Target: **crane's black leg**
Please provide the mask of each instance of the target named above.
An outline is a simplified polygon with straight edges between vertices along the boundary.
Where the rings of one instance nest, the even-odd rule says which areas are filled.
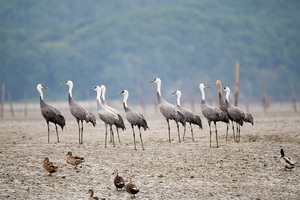
[[[215,128],[216,137],[217,149],[219,147],[218,144],[218,138],[217,131],[216,122],[214,122]]]
[[[184,125],[184,129],[183,138],[182,140],[184,141],[186,130],[186,125]]]
[[[135,126],[131,125],[133,133],[134,145],[134,149],[137,150],[136,147],[135,134],[134,127]]]
[[[105,130],[106,128],[105,137],[105,148],[107,148],[107,126],[108,126],[105,122]]]
[[[212,135],[211,128],[211,122],[208,122],[210,131],[210,149],[211,147],[211,133]]]
[[[81,140],[80,144],[83,144],[83,119],[81,122]]]
[[[48,144],[50,141],[50,131],[49,122],[47,120],[48,133]]]
[[[60,142],[59,139],[58,131],[56,123],[55,125],[57,136],[57,141]]]
[[[194,137],[192,125],[190,122],[191,132],[192,136],[192,140],[194,143]]]
[[[229,126],[227,122],[227,124],[226,137],[226,141],[228,141],[228,134]]]
[[[139,127],[140,138],[142,146],[142,149],[145,150],[143,145],[142,136],[140,129]]]
[[[234,128],[234,122],[232,121],[231,120],[233,133],[234,141],[236,141],[236,138]]]
[[[119,142],[120,144],[121,142],[120,140],[118,128],[116,127],[117,134]]]
[[[111,133],[113,146],[115,147],[114,137],[113,128],[112,130],[112,125],[110,125],[110,131]]]
[[[166,119],[167,120],[168,128],[169,140],[169,144],[171,142],[170,139],[170,128],[169,121],[170,120]]]
[[[178,134],[179,139],[179,143],[181,143],[180,134],[179,130],[179,126],[178,122],[176,122]]]
[[[79,145],[80,143],[80,124],[78,119],[76,119],[78,125],[79,133]]]

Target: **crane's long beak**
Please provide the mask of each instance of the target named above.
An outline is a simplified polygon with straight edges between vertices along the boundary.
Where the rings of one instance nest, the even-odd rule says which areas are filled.
[[[62,82],[62,83],[59,84],[61,85],[66,84],[66,82]]]
[[[151,80],[150,82],[149,80],[149,83],[153,83],[154,81],[155,80]]]
[[[95,89],[95,87],[93,87],[89,89],[90,91]]]
[[[171,93],[172,95],[176,94],[176,91]]]

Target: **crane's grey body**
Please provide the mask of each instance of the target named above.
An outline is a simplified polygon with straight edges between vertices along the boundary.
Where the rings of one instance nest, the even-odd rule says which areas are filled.
[[[114,113],[118,116],[119,119],[115,124],[117,132],[117,134],[119,142],[121,142],[120,140],[119,133],[118,129],[120,128],[124,131],[126,129],[123,118],[121,117],[120,112],[116,109],[107,105],[105,98],[106,89],[107,88],[103,85],[100,86],[101,90],[101,95],[100,100],[103,107],[104,107],[108,110]]]
[[[160,92],[161,84],[161,80],[158,78],[156,78],[152,81],[149,82],[153,82],[157,83],[157,94],[158,106],[161,113],[165,118],[167,122],[168,126],[169,138],[169,142],[171,142],[170,135],[170,129],[169,120],[173,120],[176,122],[178,134],[179,142],[181,142],[179,130],[179,121],[184,127],[185,125],[185,120],[182,114],[178,109],[177,107],[164,100],[161,95],[161,90]]]
[[[229,121],[227,114],[225,113],[219,108],[205,104],[205,95],[204,88],[206,87],[202,82],[199,86],[202,95],[201,104],[201,109],[202,113],[207,120],[209,125],[210,131],[210,148],[211,146],[211,133],[212,135],[211,128],[211,122],[214,122],[215,128],[216,138],[217,146],[218,148],[218,140],[217,131],[216,122],[220,121],[223,122],[228,123]]]
[[[48,144],[50,140],[50,131],[49,122],[51,122],[55,124],[56,131],[57,135],[57,141],[60,142],[57,128],[57,123],[62,129],[62,131],[65,124],[65,119],[62,115],[61,112],[52,106],[45,103],[43,96],[42,89],[47,87],[41,84],[37,84],[37,89],[40,94],[40,106],[41,112],[43,116],[46,121],[48,128]]]
[[[115,146],[114,137],[114,135],[112,127],[114,125],[118,128],[122,128],[124,131],[124,126],[123,129],[120,125],[122,122],[119,121],[123,121],[120,115],[117,114],[108,109],[107,107],[102,104],[101,99],[101,88],[100,86],[96,86],[92,89],[95,90],[97,93],[97,110],[99,117],[105,124],[106,129],[105,136],[105,147],[107,147],[107,125],[111,126],[110,127],[110,133],[112,137],[112,142],[114,147]],[[123,123],[124,124],[124,121]]]
[[[244,121],[245,117],[245,114],[243,110],[242,109],[231,104],[230,105],[229,98],[230,90],[227,86],[224,90],[226,93],[226,102],[229,116],[237,123],[236,125],[237,129],[236,136],[236,141],[239,142],[240,140],[240,126],[243,126]]]
[[[71,113],[75,118],[78,125],[79,131],[79,144],[83,144],[83,121],[86,121],[86,123],[92,123],[95,128],[96,122],[96,117],[88,110],[80,105],[79,105],[73,100],[72,96],[73,82],[69,80],[64,83],[69,86],[68,99],[70,111]],[[80,121],[81,123],[81,128],[80,125]]]
[[[144,130],[145,132],[148,128],[149,129],[147,122],[142,114],[139,113],[130,109],[127,105],[127,101],[129,94],[130,93],[126,90],[123,90],[123,91],[118,94],[120,94],[124,95],[123,104],[124,109],[126,114],[126,117],[128,121],[131,125],[133,133],[134,141],[134,147],[136,151],[135,133],[134,128],[134,126],[137,126],[139,130],[140,138],[142,146],[143,151],[144,149],[141,132],[140,130],[141,126]]]
[[[180,101],[181,95],[181,91],[177,90],[177,91],[171,94],[177,94],[177,107],[180,112],[183,116],[186,122],[188,122],[190,125],[192,137],[192,141],[194,141],[193,131],[192,124],[198,125],[199,127],[199,128],[203,129],[202,124],[201,117],[195,114],[191,111],[190,110],[185,108],[181,106]],[[186,130],[186,126],[184,126],[183,141],[184,139]]]

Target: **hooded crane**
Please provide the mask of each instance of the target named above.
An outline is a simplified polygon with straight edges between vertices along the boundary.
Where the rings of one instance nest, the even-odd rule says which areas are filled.
[[[219,79],[218,81],[217,79],[216,84],[218,86],[219,92],[219,107],[222,111],[228,115],[228,117],[232,124],[232,127],[234,140],[235,142],[235,138],[234,125],[233,120],[228,113],[228,107],[222,95],[223,87],[222,88],[222,83]],[[229,124],[227,123],[226,138],[226,142],[228,137]]]
[[[136,148],[135,135],[134,126],[137,126],[139,130],[140,138],[142,146],[143,151],[144,149],[141,132],[140,130],[141,126],[146,131],[147,127],[149,129],[147,122],[142,114],[139,113],[130,109],[127,104],[127,100],[129,96],[129,92],[126,90],[124,90],[121,92],[117,94],[122,94],[124,97],[123,101],[123,105],[126,115],[126,117],[128,121],[131,125],[133,133],[134,143],[134,149],[137,150]]]
[[[202,124],[201,118],[197,115],[195,114],[191,111],[181,106],[180,101],[181,96],[181,92],[180,90],[176,90],[173,94],[176,94],[177,96],[177,107],[184,117],[186,122],[188,122],[190,125],[192,137],[192,141],[194,141],[193,131],[192,124],[198,125],[199,127],[199,128],[203,129]],[[184,140],[186,130],[186,126],[184,126],[184,130],[183,139]]]
[[[69,86],[68,97],[69,106],[71,114],[75,117],[78,125],[79,131],[79,144],[83,144],[83,121],[87,121],[85,122],[87,123],[91,122],[95,128],[96,123],[96,119],[95,117],[90,111],[74,102],[72,95],[73,83],[71,80],[69,80],[64,83],[60,83],[63,84],[65,84]],[[81,128],[80,125],[80,121],[81,123]]]
[[[290,171],[295,167],[295,163],[297,162],[292,161],[289,157],[285,155],[284,150],[281,148],[280,152],[281,156],[280,161],[282,165],[283,165],[285,169],[290,169]]]
[[[124,131],[126,129],[123,118],[121,117],[120,113],[117,109],[113,108],[108,105],[107,104],[105,98],[106,91],[106,87],[103,85],[100,86],[102,91],[101,98],[101,102],[103,106],[117,115],[118,115],[119,119],[118,123],[116,124],[116,128],[119,142],[121,142],[120,140],[119,133],[118,129],[120,128]]]
[[[110,110],[101,103],[101,92],[102,90],[100,86],[96,86],[92,89],[95,90],[97,93],[97,111],[100,119],[104,122],[106,127],[105,140],[105,147],[107,147],[106,142],[107,144],[107,125],[111,126],[110,127],[110,133],[112,137],[112,141],[114,146],[115,146],[114,139],[114,135],[112,127],[114,125],[118,128],[121,120],[120,115],[118,115]]]
[[[60,111],[53,107],[49,105],[44,102],[42,89],[47,89],[47,87],[41,84],[37,84],[37,89],[40,95],[40,106],[41,112],[47,123],[48,129],[48,142],[49,144],[50,136],[50,131],[49,122],[51,122],[55,124],[56,131],[57,135],[57,140],[59,143],[59,137],[57,127],[57,123],[62,129],[62,131],[65,124],[65,118],[62,116]]]
[[[211,146],[211,137],[212,133],[211,128],[211,123],[213,120],[215,127],[216,138],[217,148],[218,146],[218,140],[217,131],[216,122],[221,121],[227,123],[229,123],[229,120],[227,114],[226,114],[220,109],[216,107],[210,106],[205,103],[205,95],[204,88],[208,88],[209,87],[202,83],[201,82],[199,86],[201,93],[202,97],[201,102],[201,107],[202,113],[207,120],[209,125],[210,133],[210,148]]]
[[[226,102],[228,109],[228,113],[231,118],[236,122],[236,141],[239,142],[240,140],[240,126],[243,126],[243,123],[245,118],[245,114],[243,110],[242,109],[231,104],[230,105],[229,99],[230,91],[229,87],[225,87],[224,90],[226,93],[226,97],[225,95]]]
[[[181,142],[179,130],[179,122],[182,123],[183,126],[185,126],[185,121],[183,115],[178,109],[177,107],[164,100],[161,95],[161,81],[159,78],[155,78],[155,79],[149,82],[149,83],[153,83],[153,82],[157,84],[157,94],[158,106],[161,113],[165,118],[167,122],[168,126],[169,139],[169,143],[171,142],[170,135],[170,129],[169,120],[173,120],[176,122],[177,128],[178,133],[179,143]]]

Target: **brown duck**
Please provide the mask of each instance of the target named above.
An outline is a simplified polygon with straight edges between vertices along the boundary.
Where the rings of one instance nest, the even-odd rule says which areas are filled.
[[[49,175],[51,175],[51,174],[56,172],[57,170],[58,172],[58,167],[55,163],[51,162],[50,162],[48,157],[45,157],[44,161],[43,162],[43,167],[48,173],[49,171]]]
[[[88,200],[105,200],[105,198],[94,197],[93,194],[94,196],[94,191],[91,189],[89,189],[88,192],[90,194],[90,198],[89,196]]]
[[[117,190],[124,188],[125,184],[125,182],[123,178],[124,177],[119,176],[118,170],[116,168],[113,173],[113,175],[115,175],[114,181],[114,185],[115,185]]]
[[[125,186],[125,190],[134,197],[135,197],[135,193],[136,195],[139,191],[139,190],[135,184],[131,182],[133,181],[131,179],[129,176],[128,181],[128,182]]]
[[[84,162],[84,158],[82,157],[76,156],[72,156],[72,152],[68,152],[67,155],[68,156],[67,159],[67,163],[72,165],[76,167],[74,168],[77,169],[77,165],[82,164],[80,163]]]

